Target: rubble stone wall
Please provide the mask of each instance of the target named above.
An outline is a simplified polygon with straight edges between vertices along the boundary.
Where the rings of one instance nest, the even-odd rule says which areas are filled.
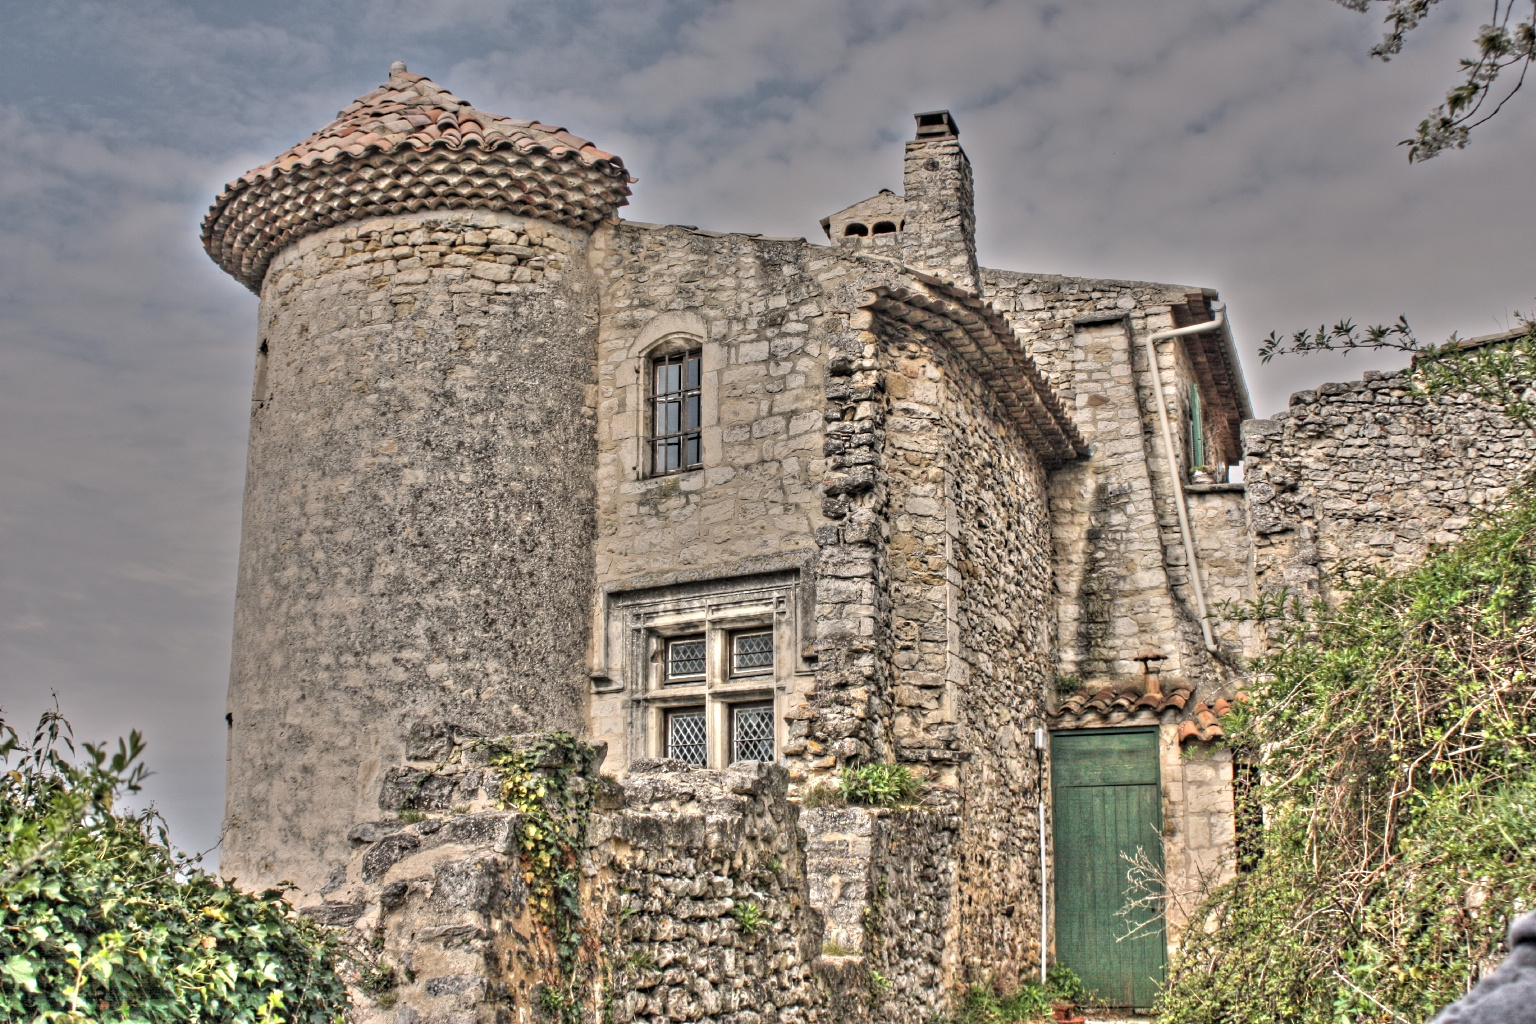
[[[347,832],[353,852],[322,898],[300,910],[340,930],[358,962],[350,971],[359,1024],[500,1024],[562,1019],[619,1024],[694,1021],[712,1024],[836,1024],[864,1019],[869,1007],[869,975],[822,959],[823,924],[810,901],[804,838],[784,767],[746,761],[719,772],[665,760],[637,760],[621,782],[596,774],[603,750],[579,745],[569,760],[542,734],[478,741],[446,731],[447,744],[417,743],[412,760],[387,772],[378,815]],[[494,754],[530,750],[553,798],[586,821],[586,845],[580,859],[580,946],[574,958],[561,959],[559,936],[531,897],[541,866],[528,856],[529,815],[503,807],[505,769],[494,767]]]
[[[1257,585],[1261,593],[1287,592],[1305,599],[1334,596],[1326,581],[1335,576],[1347,584],[1352,574],[1349,564],[1407,569],[1421,561],[1431,545],[1455,542],[1476,513],[1492,507],[1536,460],[1536,435],[1493,407],[1461,394],[1427,398],[1414,392],[1405,371],[1396,373],[1367,372],[1362,381],[1328,384],[1292,395],[1288,411],[1267,420],[1248,420],[1243,426],[1246,486],[1252,525]]]
[[[676,761],[634,761],[614,797],[595,817],[589,868],[594,890],[605,893],[605,918],[614,926],[615,940],[607,950],[614,988],[609,1003],[614,1024],[667,1024],[672,1021],[704,1021],[725,1024],[788,1024],[821,1020],[826,991],[818,967],[822,944],[822,920],[809,901],[803,834],[797,824],[798,808],[787,799],[788,774],[781,766],[745,761],[719,772],[694,769]]]
[[[365,219],[317,232],[284,249],[270,265],[263,288],[245,491],[229,703],[230,749],[223,870],[250,887],[290,880],[312,894],[348,856],[343,828],[374,804],[385,768],[404,758],[404,722],[451,718],[487,736],[543,728],[582,728],[594,533],[591,387],[598,294],[586,271],[584,231],[488,210],[441,212]]]

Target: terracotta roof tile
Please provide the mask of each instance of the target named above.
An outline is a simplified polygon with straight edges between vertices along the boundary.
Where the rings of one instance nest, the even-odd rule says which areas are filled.
[[[203,246],[221,267],[258,293],[268,264],[283,247],[308,234],[350,219],[439,208],[500,209],[584,228],[612,218],[627,199],[631,180],[620,159],[559,127],[487,114],[397,62],[384,85],[353,102],[330,124],[267,163],[229,183],[207,213],[203,226]]]
[[[1183,683],[1174,683],[1163,693],[1146,693],[1138,686],[1107,687],[1096,690],[1082,689],[1064,698],[1049,717],[1058,724],[1082,724],[1105,720],[1117,713],[1131,719],[1142,713],[1161,715],[1166,712],[1183,713],[1194,694],[1193,688]],[[1219,698],[1212,704],[1197,702],[1186,719],[1179,723],[1178,739],[1181,744],[1192,739],[1207,742],[1222,738],[1225,734],[1219,722],[1231,709],[1231,702],[1224,698]]]
[[[1144,710],[1157,714],[1170,710],[1181,711],[1195,691],[1189,686],[1181,683],[1172,685],[1166,693],[1155,694],[1145,693],[1138,687],[1105,688],[1095,691],[1087,689],[1080,690],[1065,698],[1051,717],[1058,719],[1088,715],[1105,716],[1116,711],[1133,713]]]

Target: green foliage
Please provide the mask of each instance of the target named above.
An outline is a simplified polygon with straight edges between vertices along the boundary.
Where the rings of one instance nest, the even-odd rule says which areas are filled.
[[[1415,136],[1399,143],[1408,147],[1410,163],[1426,160],[1449,148],[1466,148],[1471,130],[1493,117],[1520,88],[1536,54],[1536,29],[1531,20],[1513,22],[1516,0],[1494,0],[1491,22],[1480,26],[1475,42],[1476,58],[1461,60],[1462,81],[1448,91],[1444,102],[1419,124]],[[1401,52],[1407,33],[1417,27],[1439,0],[1337,0],[1344,6],[1360,12],[1370,11],[1373,1],[1387,6],[1385,20],[1388,29],[1382,41],[1370,50],[1372,55],[1386,62]],[[1518,68],[1517,80],[1495,100],[1495,87],[1503,72]],[[1524,8],[1530,0],[1522,0]]]
[[[738,901],[733,904],[730,912],[743,933],[750,935],[756,933],[767,921],[760,908],[755,902],[745,901]]]
[[[966,993],[952,1024],[1016,1024],[1049,1020],[1053,1003],[1080,1003],[1085,995],[1081,981],[1068,967],[1056,966],[1049,971],[1044,986],[1037,980],[1031,980],[1007,995],[1000,995],[989,985],[973,985]]]
[[[1522,487],[1499,511],[1476,522],[1459,546],[1433,553],[1420,568],[1403,574],[1363,569],[1352,595],[1338,608],[1314,607],[1308,617],[1270,622],[1272,652],[1259,661],[1250,700],[1237,706],[1227,731],[1236,758],[1261,764],[1262,776],[1249,797],[1265,810],[1260,852],[1249,871],[1212,893],[1195,918],[1158,1009],[1165,1024],[1214,1024],[1219,1021],[1377,1022],[1425,1020],[1460,995],[1497,959],[1509,918],[1530,906],[1536,887],[1536,786],[1531,739],[1536,727],[1536,491]]]
[[[211,1021],[259,1024],[338,1022],[348,1001],[336,971],[336,949],[315,922],[293,916],[278,890],[248,896],[168,848],[162,821],[152,813],[119,814],[113,808],[122,793],[137,791],[144,774],[141,737],[135,732],[112,753],[87,743],[78,759],[68,723],[55,711],[45,714],[28,746],[0,719],[0,832],[5,868],[0,873],[0,1018],[44,1024]]]
[[[835,941],[830,940],[824,943],[822,950],[822,955],[832,957],[836,957],[856,955],[858,951],[850,949]]]
[[[878,762],[856,767],[847,767],[842,770],[837,794],[847,803],[880,807],[891,807],[914,802],[923,789],[921,780],[914,776],[906,765]]]
[[[528,748],[506,750],[493,743],[489,764],[502,772],[501,800],[504,807],[521,812],[520,856],[530,904],[554,946],[562,977],[559,987],[546,986],[540,995],[543,1007],[562,1021],[573,1022],[580,1020],[578,991],[586,970],[582,957],[584,941],[580,883],[580,860],[586,848],[592,800],[586,778],[594,767],[591,749],[567,733],[553,733]]]

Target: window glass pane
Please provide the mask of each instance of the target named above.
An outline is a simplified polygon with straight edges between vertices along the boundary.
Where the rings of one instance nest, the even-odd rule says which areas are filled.
[[[732,761],[773,761],[775,756],[774,741],[774,717],[772,704],[739,705],[732,708]]]
[[[702,413],[700,388],[701,378],[701,351],[658,357],[653,363],[653,389],[651,399],[651,430],[656,454],[650,471],[660,474],[697,467],[702,464],[700,434]]]
[[[705,641],[702,636],[669,641],[667,645],[667,666],[666,675],[668,680],[689,679],[701,678],[705,671]]]
[[[739,673],[771,670],[773,666],[773,633],[767,632],[736,634],[732,640],[732,672]]]
[[[671,712],[667,716],[666,756],[690,764],[702,767],[706,766],[706,744],[705,717],[703,709],[697,708]]]

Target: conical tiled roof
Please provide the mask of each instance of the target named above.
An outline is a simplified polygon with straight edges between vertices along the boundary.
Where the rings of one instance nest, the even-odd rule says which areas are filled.
[[[350,219],[440,208],[499,209],[584,228],[613,217],[627,201],[630,179],[620,159],[558,127],[484,113],[396,61],[385,84],[344,108],[333,122],[268,163],[229,183],[210,209],[203,223],[203,246],[221,267],[259,294],[268,263],[285,246],[313,232]]]

